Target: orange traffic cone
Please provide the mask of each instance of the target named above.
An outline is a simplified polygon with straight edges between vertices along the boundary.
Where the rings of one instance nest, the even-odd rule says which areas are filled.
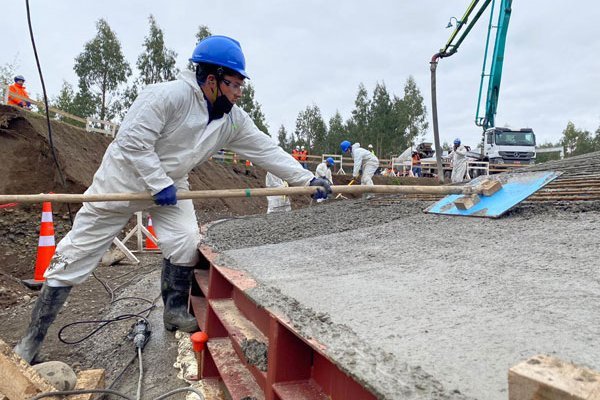
[[[148,237],[146,237],[145,245],[147,250],[157,250],[160,248]],[[147,228],[150,233],[156,238],[157,238],[157,236],[154,230],[151,217],[152,216],[148,215],[148,224]]]
[[[40,288],[45,279],[44,274],[50,263],[55,251],[56,246],[55,245],[54,230],[52,212],[52,207],[50,202],[44,202],[42,208],[42,215],[38,247],[33,280],[24,280],[23,282],[28,286],[32,288]]]

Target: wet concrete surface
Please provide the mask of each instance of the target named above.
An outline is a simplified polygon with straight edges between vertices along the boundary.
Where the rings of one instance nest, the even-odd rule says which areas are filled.
[[[259,304],[283,312],[301,333],[326,344],[328,354],[343,369],[381,398],[391,399],[472,398],[498,400],[507,398],[507,374],[510,367],[535,354],[544,353],[600,371],[599,319],[600,273],[597,250],[600,246],[600,207],[599,203],[523,204],[498,220],[433,215],[420,212],[429,204],[415,201],[386,201],[380,198],[376,201],[347,201],[286,213],[221,222],[209,229],[207,242],[223,253],[219,262],[248,271],[261,284],[248,292]]]

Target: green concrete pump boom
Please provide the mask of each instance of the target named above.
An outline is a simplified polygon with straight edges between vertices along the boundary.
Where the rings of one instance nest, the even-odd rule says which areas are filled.
[[[490,15],[480,87],[475,121],[477,125],[483,127],[484,132],[487,128],[494,126],[495,115],[497,110],[507,32],[511,11],[512,0],[472,0],[465,13],[461,19],[456,21],[456,26],[445,46],[433,56],[430,62],[431,75],[432,113],[435,145],[439,179],[443,182],[443,170],[441,160],[442,150],[439,141],[439,132],[437,115],[436,82],[435,73],[439,59],[451,56],[457,52],[460,46],[487,8],[492,5]],[[488,50],[494,28],[496,32],[494,43],[494,48],[489,72],[486,71]],[[487,79],[488,83],[485,104],[485,116],[480,116],[480,108],[484,84]],[[493,26],[494,10],[497,3],[499,3],[498,21],[497,26]]]

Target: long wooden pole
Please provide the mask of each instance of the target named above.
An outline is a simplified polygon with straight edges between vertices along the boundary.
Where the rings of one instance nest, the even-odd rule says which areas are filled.
[[[153,199],[150,193],[104,193],[100,194],[30,194],[0,195],[0,204],[13,202],[22,203],[57,202],[64,203],[122,201],[152,201]],[[353,186],[331,186],[333,193],[354,194],[370,193],[387,194],[436,194],[440,195],[455,194],[475,194],[484,192],[481,187],[465,186],[401,186],[391,185]],[[315,187],[285,187],[279,188],[235,189],[192,191],[179,191],[176,199],[205,199],[251,197],[305,195],[313,194],[319,188]]]

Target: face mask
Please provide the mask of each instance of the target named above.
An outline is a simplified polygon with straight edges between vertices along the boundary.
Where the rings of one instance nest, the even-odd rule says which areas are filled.
[[[230,112],[233,106],[233,102],[232,104],[225,95],[219,95],[215,101],[212,106],[211,115],[212,119],[219,119],[225,114]]]

